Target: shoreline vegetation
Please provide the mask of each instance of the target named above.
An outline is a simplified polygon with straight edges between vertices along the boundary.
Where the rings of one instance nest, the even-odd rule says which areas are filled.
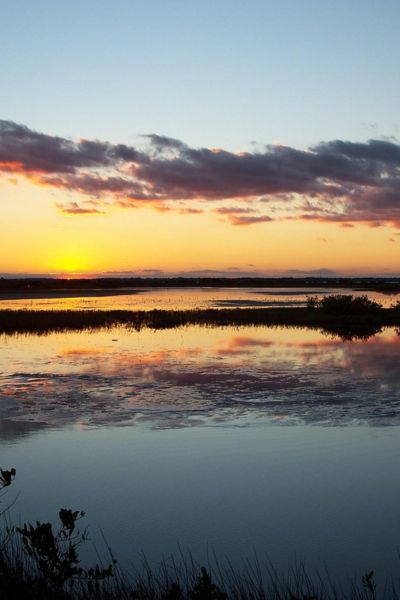
[[[156,330],[175,328],[192,325],[211,327],[244,326],[260,326],[271,327],[278,326],[317,329],[329,334],[336,335],[346,340],[365,339],[381,331],[385,327],[400,327],[400,301],[390,308],[384,308],[366,296],[332,295],[319,299],[315,296],[308,297],[306,307],[230,308],[214,309],[129,311],[130,310],[0,310],[0,334],[43,334],[58,332],[89,330],[122,326],[138,331],[145,328]]]
[[[257,557],[243,561],[243,567],[234,567],[226,558],[222,563],[213,554],[206,566],[198,564],[190,554],[182,553],[151,566],[144,557],[140,565],[125,572],[115,559],[112,550],[106,545],[107,554],[104,560],[97,554],[99,562],[91,567],[82,566],[80,554],[81,546],[89,541],[86,529],[79,526],[84,515],[83,511],[60,508],[59,523],[37,521],[16,526],[11,524],[7,506],[0,514],[0,597],[5,600],[20,598],[27,600],[281,600],[392,600],[400,598],[400,584],[397,577],[384,582],[370,570],[356,578],[332,579],[327,571],[309,573],[302,564],[296,564],[283,573],[275,570],[272,562],[260,563]],[[246,326],[251,325],[309,327],[319,329],[346,339],[364,339],[388,326],[400,327],[400,302],[388,310],[365,296],[336,295],[320,298],[314,296],[308,297],[306,307],[247,309],[240,308],[181,311],[18,311],[10,310],[0,311],[0,333],[45,333],[120,325],[137,330],[147,327],[153,329],[173,328],[192,324],[206,326]],[[15,467],[8,470],[0,469],[0,498],[16,477]]]
[[[322,573],[309,574],[301,563],[289,568],[286,573],[278,572],[268,558],[264,564],[255,556],[249,560],[244,560],[242,567],[234,567],[226,557],[221,563],[214,554],[209,556],[207,566],[198,564],[190,553],[179,551],[178,556],[163,559],[152,567],[142,555],[139,567],[132,566],[128,572],[120,567],[111,550],[105,541],[106,559],[96,549],[97,564],[87,567],[82,564],[80,554],[81,547],[89,541],[88,530],[81,527],[80,522],[85,516],[84,511],[61,508],[58,514],[59,520],[58,524],[47,522],[24,523],[17,526],[10,522],[9,508],[5,507],[0,513],[0,591],[2,600],[13,600],[18,597],[27,600],[250,600],[374,600],[383,599],[392,600],[400,598],[400,585],[398,579],[383,581],[375,578],[374,571],[367,571],[361,577],[339,581],[332,580],[326,567]],[[16,468],[0,470],[0,491],[10,486],[16,475]]]

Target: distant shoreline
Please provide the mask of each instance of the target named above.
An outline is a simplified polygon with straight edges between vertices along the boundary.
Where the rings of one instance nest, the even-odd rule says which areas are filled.
[[[390,294],[400,293],[400,278],[396,277],[385,278],[363,277],[307,277],[295,278],[291,277],[277,278],[244,277],[234,278],[203,277],[199,278],[178,277],[170,278],[109,278],[75,279],[40,278],[33,277],[16,279],[0,277],[0,298],[5,294],[23,294],[23,298],[29,298],[28,294],[33,294],[36,299],[40,293],[49,292],[55,293],[60,291],[64,294],[78,291],[87,295],[105,295],[112,290],[116,294],[136,293],[147,288],[269,288],[302,288],[306,289],[321,288],[337,288],[361,291],[377,291]]]

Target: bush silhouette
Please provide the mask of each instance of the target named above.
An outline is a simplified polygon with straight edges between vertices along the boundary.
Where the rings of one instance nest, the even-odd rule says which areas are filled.
[[[400,300],[396,300],[398,301],[394,303],[391,308],[397,312],[399,312],[400,314]]]
[[[227,600],[227,594],[221,591],[217,585],[212,582],[211,577],[207,571],[205,567],[201,567],[201,572],[195,585],[193,589],[189,591],[189,596],[190,600]]]
[[[1,489],[10,485],[14,479],[16,475],[16,469],[14,468],[9,469],[11,470],[4,470],[0,468],[0,489]]]
[[[76,522],[84,517],[85,512],[66,509],[60,509],[59,514],[61,525],[57,533],[53,532],[51,522],[41,523],[37,521],[35,526],[29,523],[15,529],[22,539],[23,550],[32,561],[40,577],[57,587],[62,588],[67,582],[71,587],[75,581],[84,579],[95,580],[104,579],[113,575],[112,564],[105,568],[101,568],[97,565],[89,569],[84,569],[79,566],[80,560],[77,548],[88,539],[85,531],[76,530]]]
[[[361,296],[345,295],[333,295],[325,296],[319,299],[317,296],[312,296],[307,299],[307,307],[322,309],[329,312],[339,313],[345,315],[357,314],[358,315],[375,314],[382,309],[382,305],[370,299],[365,295]]]

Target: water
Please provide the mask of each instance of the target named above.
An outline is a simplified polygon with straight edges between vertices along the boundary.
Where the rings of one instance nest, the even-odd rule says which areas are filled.
[[[175,310],[186,310],[199,308],[222,307],[236,307],[291,306],[305,306],[308,297],[315,295],[319,297],[329,294],[351,294],[356,296],[365,295],[366,292],[348,289],[294,288],[154,288],[144,289],[140,288],[127,290],[108,290],[81,292],[58,291],[54,292],[46,291],[42,293],[33,292],[29,295],[26,291],[18,294],[4,292],[0,296],[0,309],[64,310],[150,310],[154,309]],[[400,294],[385,294],[374,291],[368,291],[368,297],[380,303],[388,308],[400,298]]]
[[[22,513],[24,519],[50,519],[63,506],[86,510],[92,537],[101,549],[99,526],[124,566],[138,560],[140,550],[153,562],[178,550],[178,543],[185,552],[188,548],[200,562],[206,559],[207,549],[216,551],[220,557],[228,556],[237,566],[243,557],[252,557],[255,550],[262,559],[268,554],[277,566],[283,569],[296,558],[304,560],[310,569],[321,568],[325,559],[332,573],[360,574],[373,567],[378,574],[397,574],[399,565],[396,551],[399,547],[400,529],[398,514],[400,486],[396,473],[400,456],[398,427],[378,430],[361,427],[329,428],[299,426],[274,428],[229,428],[223,427],[151,431],[142,428],[104,429],[97,431],[67,430],[21,439],[18,445],[2,449],[2,460],[17,465],[17,477],[13,494],[22,491],[13,510],[15,517]]]
[[[0,413],[3,436],[20,436],[25,430],[72,426],[81,427],[144,424],[153,428],[165,428],[217,424],[251,425],[257,423],[344,425],[354,424],[385,425],[400,424],[399,368],[400,338],[394,329],[389,328],[365,342],[344,343],[339,339],[304,329],[249,327],[204,328],[192,326],[175,330],[137,332],[121,328],[85,333],[52,334],[44,336],[4,336],[0,357]]]
[[[17,468],[17,479],[7,493],[7,500],[20,493],[12,513],[23,520],[52,519],[62,506],[85,510],[94,540],[100,545],[100,527],[123,565],[135,560],[143,550],[152,562],[181,548],[190,549],[199,560],[205,560],[210,549],[238,564],[245,557],[269,555],[279,569],[296,559],[305,561],[310,568],[323,568],[324,560],[333,573],[363,573],[368,569],[394,574],[398,572],[400,482],[396,474],[400,458],[400,336],[391,328],[365,342],[347,342],[305,329],[249,327],[203,328],[193,326],[175,330],[130,332],[122,328],[94,332],[2,337],[0,352],[0,465]]]

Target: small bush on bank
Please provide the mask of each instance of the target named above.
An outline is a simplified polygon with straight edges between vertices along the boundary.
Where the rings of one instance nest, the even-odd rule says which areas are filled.
[[[314,296],[307,298],[307,307],[322,309],[329,312],[333,312],[345,315],[355,314],[360,315],[371,314],[375,314],[382,309],[382,305],[370,299],[366,295],[360,296],[346,295],[342,295],[331,295],[320,298]]]

